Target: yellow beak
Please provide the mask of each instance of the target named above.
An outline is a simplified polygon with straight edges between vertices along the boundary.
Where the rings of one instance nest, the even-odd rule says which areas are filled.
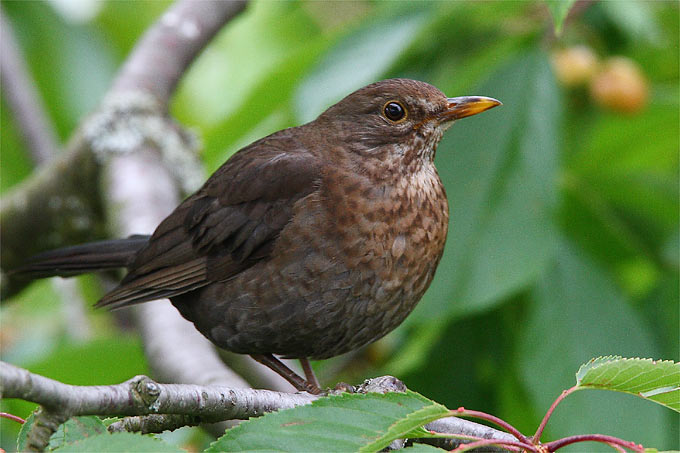
[[[461,97],[447,98],[448,102],[448,108],[441,114],[440,119],[441,122],[453,121],[480,113],[497,106],[502,105],[501,102],[493,98],[481,96],[463,96]]]

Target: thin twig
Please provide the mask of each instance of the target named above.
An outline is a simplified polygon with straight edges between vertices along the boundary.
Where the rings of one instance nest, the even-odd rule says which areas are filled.
[[[579,388],[575,386],[567,390],[564,390],[555,400],[551,405],[541,422],[536,432],[533,437],[534,442],[537,443],[539,442],[542,435],[544,429],[552,414],[559,403],[571,393]]]
[[[44,164],[54,157],[59,146],[56,134],[46,114],[43,103],[35,88],[35,84],[25,64],[18,46],[14,38],[11,23],[5,17],[4,13],[0,6],[0,71],[3,93],[16,119],[16,124],[21,133],[23,140],[30,155],[35,164]]]
[[[462,444],[452,451],[457,452],[463,452],[475,449],[482,447],[493,446],[509,446],[534,452],[540,451],[533,445],[524,443],[525,442],[499,440],[491,439],[485,439],[469,443]]]
[[[487,413],[479,411],[469,410],[462,407],[451,411],[452,415],[457,416],[467,416],[476,418],[490,422],[504,429],[515,437],[519,441],[527,444],[531,444],[530,440],[509,423],[497,417]]]
[[[69,415],[60,411],[53,411],[42,407],[33,413],[33,423],[26,435],[26,439],[25,450],[31,452],[43,452],[46,448],[52,435],[60,425],[68,420]]]
[[[554,441],[548,443],[542,444],[542,448],[546,449],[546,451],[552,452],[571,444],[590,441],[604,443],[611,446],[616,445],[640,453],[644,453],[645,448],[641,445],[631,441],[626,441],[612,436],[599,434],[587,434],[585,435],[576,435],[567,437]]]
[[[5,418],[11,420],[12,420],[18,423],[22,424],[26,423],[24,419],[15,415],[4,412],[0,412],[0,418]]]

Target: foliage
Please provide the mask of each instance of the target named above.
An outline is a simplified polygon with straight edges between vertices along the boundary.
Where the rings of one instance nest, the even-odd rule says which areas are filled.
[[[137,434],[123,432],[121,433],[105,434],[84,439],[73,443],[67,444],[53,451],[63,453],[86,453],[90,452],[111,453],[144,453],[148,452],[167,453],[183,453],[186,451],[177,447],[156,439],[150,436],[145,436]]]
[[[553,17],[556,34],[560,34],[565,20],[568,14],[570,9],[575,2],[575,0],[547,0],[546,3]]]
[[[643,452],[643,445],[610,436],[594,434],[576,435],[546,443],[542,437],[543,431],[558,404],[574,391],[582,389],[598,389],[632,393],[678,410],[678,395],[680,391],[680,364],[669,361],[654,361],[647,359],[627,359],[609,356],[596,358],[581,366],[577,373],[577,385],[565,391],[554,401],[533,437],[522,435],[510,424],[489,414],[460,407],[453,411],[412,391],[400,392],[332,395],[317,399],[310,404],[266,414],[249,420],[227,430],[225,434],[207,448],[206,453],[229,451],[267,451],[288,452],[311,451],[344,451],[375,452],[382,451],[394,441],[402,439],[466,437],[434,432],[423,427],[428,423],[446,417],[471,417],[491,422],[515,436],[516,440],[495,440],[493,444],[523,447],[526,451],[555,451],[571,443],[595,441]],[[59,451],[178,451],[166,443],[146,436],[111,434],[106,431],[106,426],[97,416],[71,418],[51,436],[49,449]],[[26,445],[26,434],[34,423],[33,413],[25,422],[17,439],[17,451],[23,451]],[[460,451],[490,443],[488,438],[467,437],[472,443],[468,446],[459,446]]]
[[[83,416],[79,417],[73,417],[59,427],[50,439],[49,449],[55,449],[62,448],[70,444],[102,434],[106,433],[106,426],[98,417],[90,416]],[[21,447],[17,449],[21,452]]]
[[[253,450],[300,451],[379,451],[387,446],[394,440],[406,437],[409,433],[426,423],[448,415],[448,409],[413,392],[381,394],[373,393],[361,395],[344,394],[320,399],[308,406],[302,406],[251,420],[228,431],[209,448],[208,452]],[[269,432],[267,437],[262,436],[261,432]]]
[[[671,361],[657,361],[649,359],[628,359],[610,356],[594,359],[581,366],[577,374],[577,387],[620,391],[642,397],[658,403],[680,412],[680,365]]]
[[[592,357],[611,355],[678,359],[678,279],[680,238],[678,220],[678,2],[596,2],[572,15],[555,39],[552,29],[562,23],[568,2],[547,2],[532,2],[252,2],[245,14],[220,34],[186,76],[173,103],[172,114],[201,133],[206,171],[212,171],[240,147],[271,132],[312,118],[323,108],[366,82],[388,77],[411,77],[432,83],[451,96],[477,94],[499,97],[504,106],[454,125],[439,146],[436,162],[451,201],[452,217],[447,248],[431,289],[403,327],[358,355],[316,364],[325,385],[394,373],[411,388],[449,407],[474,407],[507,419],[524,432],[535,427],[559,389],[570,386],[574,369]],[[79,24],[47,2],[2,2],[59,137],[65,141],[81,118],[99,102],[116,70],[140,34],[166,8],[164,2],[105,2],[95,17]],[[146,371],[138,346],[118,348],[119,328],[111,314],[87,310],[92,336],[79,341],[51,285],[41,281],[1,308],[0,330],[3,359],[22,365],[67,382],[97,384],[116,382]],[[659,448],[678,448],[678,415],[659,406],[605,392],[576,392],[562,403],[545,432],[551,439],[578,432],[601,432]],[[624,56],[636,62],[647,80],[650,95],[642,111],[625,114],[607,109],[594,102],[586,87],[565,88],[552,75],[549,55],[556,49],[574,45],[588,45],[599,57]],[[31,165],[4,97],[0,111],[0,190],[8,190],[31,173]],[[12,452],[17,430],[11,422],[1,420],[1,447]],[[102,290],[90,278],[80,282],[91,304]],[[33,407],[2,401],[2,409],[25,417]],[[108,343],[111,349],[85,356],[79,351]]]

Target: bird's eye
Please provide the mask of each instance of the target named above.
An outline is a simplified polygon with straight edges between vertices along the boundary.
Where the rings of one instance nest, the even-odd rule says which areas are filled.
[[[406,115],[406,111],[404,107],[399,102],[391,101],[384,105],[383,112],[385,117],[391,121],[396,122],[402,120]]]

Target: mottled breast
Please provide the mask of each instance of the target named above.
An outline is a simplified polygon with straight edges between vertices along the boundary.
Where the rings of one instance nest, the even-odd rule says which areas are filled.
[[[448,225],[448,205],[444,189],[434,166],[426,163],[417,172],[373,182],[361,173],[350,173],[332,169],[327,171],[320,193],[321,201],[327,213],[330,236],[337,239],[325,255],[335,260],[337,269],[347,269],[343,275],[351,288],[339,316],[352,317],[354,337],[339,342],[344,352],[369,343],[383,336],[400,324],[416,305],[431,282],[443,251]]]

